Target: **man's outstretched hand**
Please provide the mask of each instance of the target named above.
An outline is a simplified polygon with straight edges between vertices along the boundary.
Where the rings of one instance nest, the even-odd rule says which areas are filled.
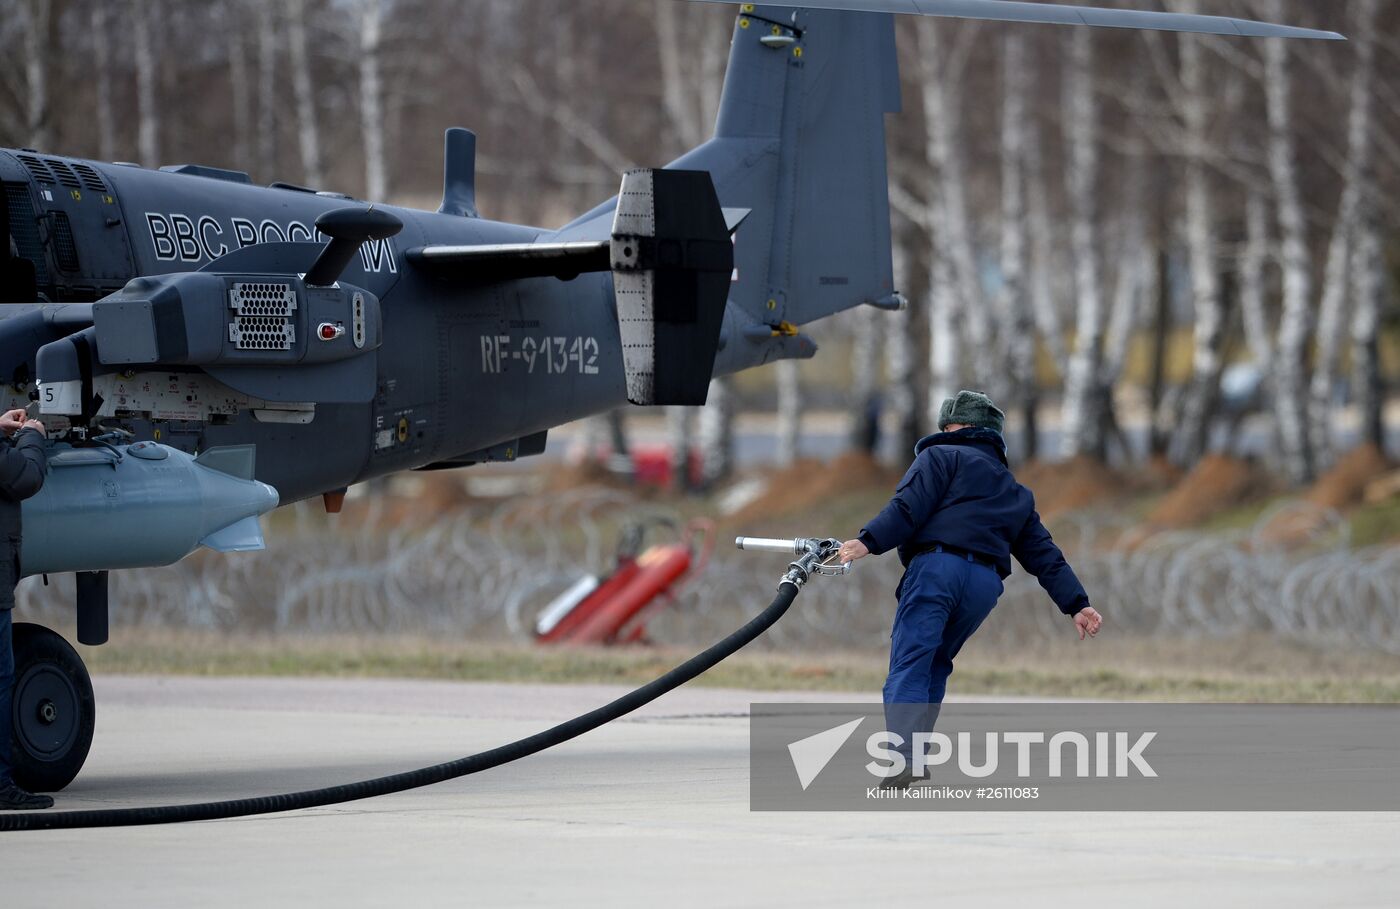
[[[1086,635],[1090,637],[1096,636],[1103,622],[1103,618],[1093,607],[1085,607],[1074,616],[1074,621],[1081,641],[1085,639]]]
[[[850,563],[860,559],[870,554],[869,550],[864,543],[857,539],[847,541],[842,544],[839,550],[839,559],[842,564]]]

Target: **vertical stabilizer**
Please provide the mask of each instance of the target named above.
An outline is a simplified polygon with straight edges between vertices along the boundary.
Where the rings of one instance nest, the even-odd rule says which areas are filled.
[[[671,168],[709,171],[723,207],[751,210],[736,236],[736,266],[729,294],[731,315],[740,330],[756,335],[785,322],[800,325],[864,303],[888,302],[893,295],[885,131],[885,116],[900,109],[899,76],[891,15],[744,4],[738,17],[714,139],[672,163]],[[565,227],[562,237],[606,236],[615,199]]]

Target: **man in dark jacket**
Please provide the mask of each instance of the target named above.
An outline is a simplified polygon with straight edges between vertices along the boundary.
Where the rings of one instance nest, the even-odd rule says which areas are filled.
[[[0,416],[0,526],[0,810],[23,810],[49,808],[54,804],[51,797],[27,793],[15,783],[11,775],[13,739],[12,720],[12,701],[15,678],[11,615],[15,602],[15,587],[19,579],[19,562],[21,535],[21,502],[39,492],[45,479],[47,462],[44,444],[45,429],[42,423],[28,419],[25,410],[13,410]]]
[[[899,604],[894,621],[889,672],[883,692],[889,731],[901,736],[907,769],[888,783],[905,786],[912,780],[912,733],[931,729],[958,651],[991,612],[1001,594],[1012,556],[1036,578],[1062,612],[1072,617],[1081,638],[1097,635],[1102,619],[1035,511],[1033,494],[1015,480],[1008,466],[1002,432],[1005,415],[981,392],[961,391],[940,407],[940,433],[922,439],[915,448],[916,457],[889,504],[852,539],[840,547],[843,563],[896,549],[906,570],[897,591]]]

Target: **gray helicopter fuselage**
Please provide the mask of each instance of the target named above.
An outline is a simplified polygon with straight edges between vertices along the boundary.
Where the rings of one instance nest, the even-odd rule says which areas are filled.
[[[474,246],[529,243],[546,234],[544,230],[449,214],[381,206],[404,222],[397,237],[366,243],[341,278],[379,297],[383,343],[372,353],[376,393],[364,403],[318,403],[310,423],[264,423],[247,411],[212,420],[103,419],[102,426],[114,426],[191,452],[218,446],[253,444],[258,449],[256,478],[277,488],[284,504],[401,470],[446,464],[515,457],[511,444],[568,421],[626,403],[611,273],[582,274],[570,281],[547,278],[478,283],[440,278],[409,264],[407,250],[434,244]],[[318,216],[360,202],[292,188],[252,186],[233,175],[219,177],[83,162],[77,188],[40,180],[16,156],[48,163],[67,159],[0,151],[0,176],[12,201],[27,192],[41,222],[62,212],[71,232],[77,262],[48,261],[40,288],[52,302],[91,301],[135,278],[215,268],[294,243],[309,263],[325,244],[314,226]],[[302,381],[295,369],[287,369],[286,383]],[[67,177],[61,165],[49,172]]]

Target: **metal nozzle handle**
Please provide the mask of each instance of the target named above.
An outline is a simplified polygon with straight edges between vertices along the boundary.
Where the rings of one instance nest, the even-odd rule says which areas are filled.
[[[741,550],[748,551],[774,552],[789,555],[801,554],[807,551],[805,540],[758,538],[741,536],[736,538],[736,547]]]

